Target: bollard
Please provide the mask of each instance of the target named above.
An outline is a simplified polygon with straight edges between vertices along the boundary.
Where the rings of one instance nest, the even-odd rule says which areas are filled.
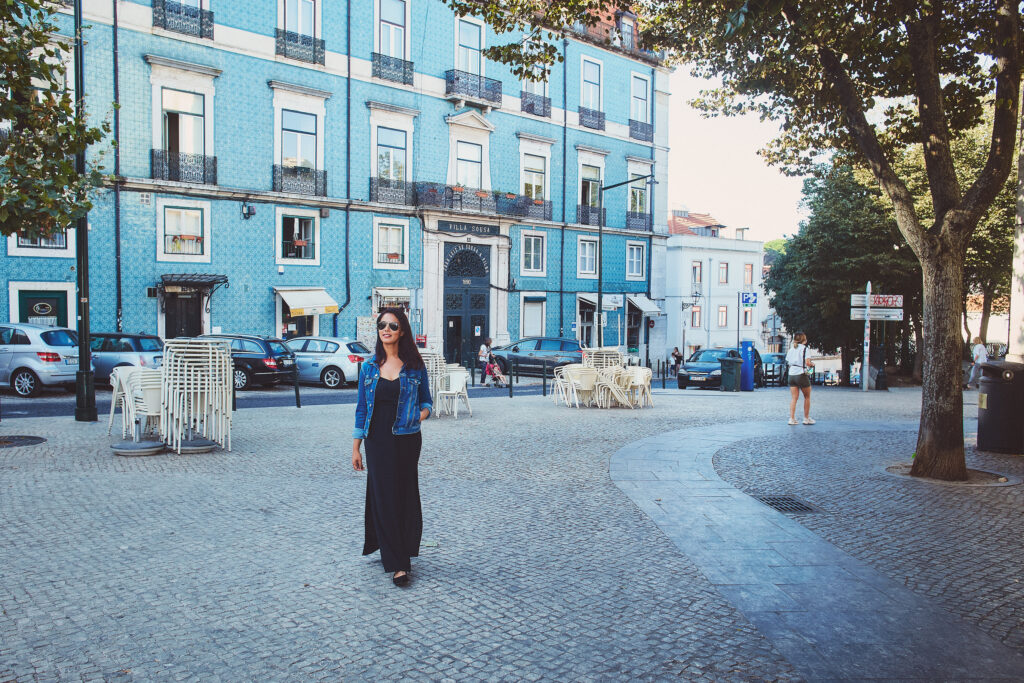
[[[513,362],[513,369],[514,379],[515,383],[519,383],[519,377],[520,379],[519,370],[519,366],[518,359],[514,357]]]
[[[296,407],[301,409],[301,402],[299,390],[298,375],[297,367],[293,373],[293,384],[295,396]]]
[[[662,389],[666,389],[666,378],[668,366],[667,361],[662,368],[662,372],[661,379]]]
[[[513,386],[514,382],[512,380],[512,371],[510,366],[509,372],[506,378],[508,386],[509,394],[509,398],[513,398]]]
[[[234,381],[232,376],[232,411],[237,411],[237,393],[234,385]]]
[[[546,360],[543,361],[542,378],[542,395],[546,397],[547,395],[547,362]]]
[[[471,386],[474,387],[476,386],[476,363],[471,363],[470,368],[471,382]]]

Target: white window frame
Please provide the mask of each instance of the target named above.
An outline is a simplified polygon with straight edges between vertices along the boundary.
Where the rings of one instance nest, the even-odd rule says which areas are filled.
[[[446,118],[449,125],[449,157],[446,185],[457,185],[457,142],[462,141],[481,145],[482,149],[481,186],[480,190],[491,191],[491,181],[489,143],[491,133],[495,130],[495,126],[474,110]]]
[[[690,312],[690,327],[693,329],[697,329],[701,327],[702,321],[702,308],[699,304],[691,307]]]
[[[606,155],[595,151],[585,150],[577,146],[577,175],[576,179],[577,205],[582,205],[582,191],[583,169],[585,165],[598,167],[600,170],[602,187],[606,177],[605,167]]]
[[[372,221],[373,239],[373,252],[371,256],[374,270],[403,270],[408,271],[410,267],[410,221],[406,218],[395,218],[388,216],[374,216]],[[403,226],[403,242],[404,263],[378,263],[377,256],[379,249],[379,228],[381,224]]]
[[[156,214],[156,261],[161,262],[212,263],[212,205],[211,201],[193,200],[175,197],[160,197],[155,200]],[[164,250],[165,236],[164,230],[165,208],[185,208],[203,210],[203,254],[194,255],[184,254],[166,254]]]
[[[520,241],[520,276],[525,277],[546,277],[547,255],[547,231],[522,230]],[[525,246],[527,238],[535,239],[540,238],[542,247],[541,254],[541,269],[531,270],[526,268],[524,257],[525,253]]]
[[[25,290],[65,292],[67,300],[66,304],[67,308],[68,325],[72,328],[76,327],[74,322],[77,315],[77,306],[75,298],[76,290],[76,283],[71,282],[21,281],[8,281],[9,323],[19,323],[20,313],[20,301],[19,292]]]
[[[525,184],[525,158],[527,154],[544,158],[545,162],[544,190],[544,201],[551,201],[551,192],[550,187],[552,167],[551,160],[553,139],[520,132],[516,134],[519,140],[520,170],[519,188],[520,194]]]
[[[578,235],[577,240],[576,263],[577,279],[597,279],[600,268],[600,259],[598,254],[599,242],[596,236],[586,235]],[[581,245],[585,242],[594,244],[594,271],[584,271],[580,269],[581,263],[580,255],[581,249]]]
[[[527,92],[540,96],[547,97],[549,96],[549,91],[550,71],[547,71],[544,79],[536,81],[530,80],[525,78],[521,79],[521,90]],[[528,88],[538,88],[542,91],[538,93],[531,90]],[[540,67],[534,67],[534,71],[540,69]]]
[[[411,0],[402,0],[405,4],[404,56],[403,59],[410,62],[411,48],[410,28],[411,18]],[[381,55],[380,34],[380,26],[382,22],[382,17],[380,4],[380,0],[374,0],[374,51]]]
[[[691,284],[703,284],[703,262],[699,260],[693,260],[691,263]],[[695,267],[697,271],[695,280],[694,274]]]
[[[744,285],[752,286],[754,283],[754,263],[744,263],[744,275],[743,277],[744,281]],[[748,283],[747,279],[747,275],[748,271],[750,276]]]
[[[414,158],[412,153],[413,147],[413,138],[415,126],[414,121],[420,111],[371,101],[366,103],[369,110],[370,133],[371,138],[369,147],[371,176],[376,178],[377,172],[377,128],[384,127],[404,131],[406,135],[406,182],[412,182]]]
[[[590,62],[597,65],[599,69],[598,98],[600,106],[595,110],[601,112],[605,112],[604,103],[604,79],[605,74],[604,65],[602,61],[587,55],[581,55],[580,62],[579,101],[579,106],[591,108],[584,104],[584,62]]]
[[[525,291],[520,293],[519,338],[521,339],[527,336],[525,329],[525,314],[526,298],[532,298],[545,297],[544,302],[532,302],[541,305],[541,314],[542,328],[540,336],[546,336],[547,326],[547,298],[546,300],[547,292],[543,291]]]
[[[320,218],[319,209],[307,209],[288,207],[275,207],[274,245],[276,265],[315,266],[319,266],[321,262],[322,248]],[[286,216],[306,218],[313,218],[314,241],[316,246],[316,253],[314,259],[285,258],[282,253],[283,225],[283,220]]]
[[[753,308],[745,307],[742,312],[742,326],[747,327],[752,327],[754,319],[753,312],[754,314]]]
[[[647,256],[647,243],[643,241],[638,241],[628,240],[626,243],[626,262],[625,269],[627,281],[646,281]],[[639,248],[641,256],[641,270],[639,274],[631,274],[629,270],[629,253],[631,248]]]
[[[619,18],[618,29],[622,46],[627,49],[636,49],[636,19],[622,14]],[[629,31],[625,30],[627,21],[629,24]],[[628,33],[628,45],[626,36]]]
[[[151,87],[151,149],[163,149],[163,111],[162,90],[166,88],[204,95],[204,153],[208,156],[217,156],[214,144],[215,78],[222,72],[217,69],[147,55],[146,59],[151,65],[150,79]]]
[[[629,119],[639,121],[645,123],[650,123],[651,113],[651,101],[652,93],[650,76],[635,72],[631,72],[629,86]],[[645,111],[643,119],[634,119],[633,114],[633,78],[645,81],[647,94]]]
[[[7,256],[14,257],[67,258],[76,258],[76,229],[69,227],[66,231],[66,246],[61,249],[26,246],[18,246],[18,234],[10,234],[7,239]]]
[[[484,150],[483,145],[477,142],[464,140],[456,140],[455,151],[456,176],[455,181],[457,185],[462,186],[468,189],[471,188],[477,189],[482,187],[484,183],[483,173],[483,158]],[[469,182],[459,177],[460,162],[466,164],[479,166],[479,182]],[[479,149],[480,157],[479,161],[463,155]],[[472,167],[466,166],[467,169]]]
[[[273,90],[274,124],[273,132],[274,142],[274,165],[282,165],[282,112],[287,109],[316,116],[316,149],[315,170],[320,171],[324,170],[324,155],[326,144],[325,114],[326,114],[325,102],[329,94],[283,83],[271,80],[270,86]]]
[[[728,261],[723,261],[718,264],[718,284],[720,285],[729,284],[729,270],[730,270]],[[725,278],[722,277],[724,268],[724,272]]]
[[[460,17],[457,13],[454,17],[454,33],[453,68],[461,70],[459,60],[460,38],[460,21],[466,21],[467,23],[476,24],[480,29],[480,71],[479,76],[486,77],[486,64],[487,60],[483,53],[486,48],[486,26],[485,22],[474,17]]]
[[[322,10],[323,0],[314,0],[313,17],[314,24],[312,38],[319,39],[322,35]],[[286,30],[285,23],[285,0],[277,0],[277,29]]]
[[[718,327],[721,329],[725,329],[729,327],[728,320],[728,305],[719,305],[717,311],[717,317]]]

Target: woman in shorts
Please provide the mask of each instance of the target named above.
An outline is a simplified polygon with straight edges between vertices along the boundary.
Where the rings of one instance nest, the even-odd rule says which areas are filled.
[[[811,425],[816,422],[809,416],[810,408],[811,383],[807,371],[807,367],[813,367],[813,362],[807,360],[807,338],[803,332],[797,332],[794,336],[794,343],[787,353],[786,360],[788,367],[789,384],[791,396],[788,425],[795,425],[799,424],[795,416],[799,396],[802,391],[804,397],[803,408],[804,418],[803,425]]]

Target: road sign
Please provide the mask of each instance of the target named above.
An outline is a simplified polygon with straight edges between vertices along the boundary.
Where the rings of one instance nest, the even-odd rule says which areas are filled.
[[[747,306],[757,306],[757,292],[741,292],[741,301],[742,305]]]
[[[571,331],[574,335],[577,331],[577,321],[576,323],[575,321],[571,323]]]
[[[902,321],[904,317],[902,308],[851,308],[850,315],[850,320],[872,320],[895,321]],[[870,314],[866,317],[867,310],[870,310]]]
[[[873,309],[875,307],[886,308],[903,308],[903,295],[872,294],[870,297],[870,305]],[[868,295],[864,294],[852,294],[850,301],[851,306],[863,307],[868,306]]]

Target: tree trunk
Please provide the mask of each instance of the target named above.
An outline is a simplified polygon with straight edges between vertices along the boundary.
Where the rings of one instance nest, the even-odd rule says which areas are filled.
[[[987,342],[987,335],[989,322],[992,310],[993,300],[993,296],[991,288],[985,288],[983,292],[982,312],[979,327],[979,331],[978,336],[985,342]]]
[[[841,360],[840,377],[840,386],[850,386],[850,376],[851,354],[850,349],[845,346],[841,346],[840,349]]]
[[[922,373],[924,348],[922,326],[920,319],[916,314],[913,319],[914,341],[915,348],[914,351],[914,360],[912,374],[914,381],[919,383],[922,382]]]
[[[954,481],[966,480],[967,474],[964,451],[962,377],[961,355],[963,346],[959,328],[962,298],[963,270],[962,250],[945,242],[936,245],[927,258],[922,258],[923,286],[923,333],[926,344],[923,355],[922,407],[916,452],[910,475]]]

